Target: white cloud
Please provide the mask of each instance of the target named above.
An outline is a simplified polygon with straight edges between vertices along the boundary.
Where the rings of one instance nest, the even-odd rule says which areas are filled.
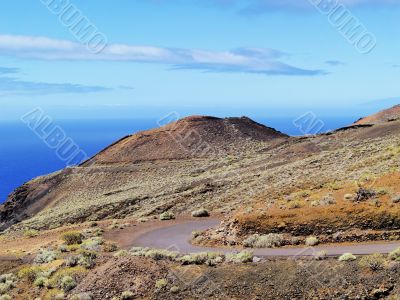
[[[96,54],[90,53],[85,46],[71,41],[52,39],[43,37],[0,35],[0,55],[29,59],[44,60],[60,60],[77,61],[81,60],[90,61],[121,61],[164,64],[169,65],[174,69],[195,69],[210,72],[229,72],[256,73],[270,75],[290,75],[309,76],[326,74],[321,70],[308,69],[296,67],[280,61],[283,58],[288,54],[272,49],[258,48],[241,48],[230,51],[225,51],[219,52],[193,49],[169,48],[120,44],[110,44],[100,53]]]

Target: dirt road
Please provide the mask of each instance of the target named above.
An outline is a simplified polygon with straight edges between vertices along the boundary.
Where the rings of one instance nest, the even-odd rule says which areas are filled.
[[[162,249],[168,249],[172,251],[179,251],[183,253],[192,253],[208,251],[214,251],[226,253],[241,249],[210,248],[195,246],[190,243],[191,233],[197,230],[204,230],[218,225],[220,221],[213,219],[207,219],[198,221],[188,221],[186,220],[181,223],[171,224],[161,228],[156,228],[137,236],[131,241],[129,246],[135,246],[148,247]],[[294,248],[254,249],[254,254],[258,256],[273,256],[280,257],[311,256],[317,252],[325,250],[331,256],[338,256],[344,253],[350,253],[358,255],[363,255],[377,253],[387,254],[400,246],[400,242],[381,242],[377,243],[342,245],[323,245],[316,247],[302,248],[298,247]]]

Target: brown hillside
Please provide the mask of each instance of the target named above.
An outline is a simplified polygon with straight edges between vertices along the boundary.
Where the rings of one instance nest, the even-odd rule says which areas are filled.
[[[396,120],[400,118],[400,104],[393,107],[379,112],[370,116],[361,119],[354,123],[356,125],[374,124],[378,124]]]
[[[380,176],[399,167],[400,121],[388,122],[371,126],[356,126],[327,134],[297,138],[288,136],[256,123],[247,118],[236,118],[222,119],[210,117],[190,117],[164,127],[130,136],[112,145],[81,166],[66,169],[57,173],[35,179],[16,190],[0,208],[0,231],[18,223],[14,229],[32,228],[39,229],[53,227],[90,220],[102,220],[107,218],[154,217],[165,211],[170,211],[176,214],[186,214],[203,207],[217,213],[231,214],[240,207],[259,203],[261,194],[266,207],[278,202],[284,196],[301,189],[311,189],[336,183],[356,181],[365,174]],[[184,136],[179,141],[173,137]],[[194,133],[197,138],[188,138]]]
[[[257,142],[264,141],[269,141],[278,138],[284,138],[288,136],[273,129],[257,123],[246,117],[236,118],[227,118],[223,119],[205,116],[191,116],[178,121],[156,129],[140,132],[134,135],[126,137],[102,151],[83,165],[87,166],[93,164],[132,163],[146,161],[180,159],[203,157],[218,157],[233,153],[237,153]]]

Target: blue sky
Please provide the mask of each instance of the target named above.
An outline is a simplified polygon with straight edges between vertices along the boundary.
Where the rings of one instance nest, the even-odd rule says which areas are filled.
[[[376,40],[376,45],[367,53],[363,53],[343,35],[332,20],[333,12],[321,11],[321,0],[118,0],[111,1],[55,0],[7,0],[0,3],[0,120],[17,119],[34,107],[40,106],[57,119],[106,118],[141,118],[161,116],[171,111],[177,111],[183,115],[188,114],[240,115],[261,116],[297,115],[312,110],[319,114],[332,116],[349,115],[360,116],[399,102],[400,48],[400,0],[343,0],[338,4]],[[100,51],[93,53],[87,43],[58,16],[67,7],[86,19],[107,42]]]

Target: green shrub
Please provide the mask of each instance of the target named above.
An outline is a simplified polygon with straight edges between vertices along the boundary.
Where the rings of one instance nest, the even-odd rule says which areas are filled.
[[[63,278],[66,277],[71,277],[73,278],[75,282],[79,282],[88,272],[84,267],[80,266],[75,266],[77,267],[69,267],[60,269],[54,273],[48,281],[48,287],[53,288],[61,287]]]
[[[39,287],[43,287],[47,285],[47,278],[43,277],[40,277],[36,278],[36,279],[34,283],[35,286]]]
[[[244,251],[234,254],[228,254],[226,255],[226,259],[228,262],[241,263],[248,263],[253,261],[253,253],[249,251]]]
[[[79,256],[70,256],[68,257],[67,257],[65,261],[65,265],[68,267],[74,267],[78,265],[79,261]]]
[[[356,260],[356,256],[352,255],[354,254],[348,253],[346,253],[344,254],[339,257],[339,261],[346,262],[352,261]]]
[[[179,287],[175,286],[172,286],[170,290],[171,293],[175,294],[179,292],[180,291]]]
[[[102,250],[105,252],[114,252],[118,250],[118,246],[114,243],[104,243],[102,247]]]
[[[400,248],[398,248],[393,251],[389,253],[389,257],[392,261],[393,260],[399,261],[400,259]]]
[[[400,194],[398,194],[392,197],[392,202],[395,203],[400,203]]]
[[[93,251],[99,251],[103,242],[102,238],[100,237],[93,237],[86,240],[84,240],[81,244],[81,248],[86,250]]]
[[[76,231],[70,231],[62,234],[62,240],[68,245],[82,244],[83,236],[80,232]]]
[[[202,235],[202,231],[193,231],[192,234],[192,239],[194,239]]]
[[[78,294],[71,296],[70,300],[92,300],[92,296],[90,294],[86,293],[82,293]]]
[[[129,256],[129,252],[125,250],[121,250],[117,251],[114,255],[114,257],[125,257]]]
[[[175,215],[173,213],[169,212],[165,212],[161,214],[159,218],[161,219],[159,220],[170,220],[175,219]]]
[[[66,292],[70,291],[71,290],[76,287],[77,284],[76,283],[74,279],[70,276],[64,276],[61,280],[60,287]]]
[[[172,252],[167,250],[151,249],[146,252],[144,256],[147,257],[152,258],[156,260],[160,260],[165,259],[174,260],[178,257],[179,253],[177,252]]]
[[[283,236],[284,235],[271,233],[272,234],[264,235],[260,235],[256,234],[249,237],[242,242],[243,246],[253,248],[272,248],[281,246],[284,240]]]
[[[42,268],[41,268],[37,266],[27,266],[22,268],[21,268],[18,273],[18,276],[19,278],[28,280],[28,281],[33,283],[36,279],[39,273],[43,272]]]
[[[322,260],[326,259],[328,255],[327,251],[323,250],[321,251],[320,251],[314,254],[314,259],[317,260]]]
[[[202,252],[200,253],[194,253],[182,256],[177,259],[180,262],[184,265],[193,265],[191,264],[200,265],[205,264],[209,265],[213,265],[215,264],[223,261],[223,254],[218,253],[214,252]]]
[[[0,275],[0,283],[12,282],[16,281],[16,276],[15,278],[14,274],[10,273],[11,274],[6,274]]]
[[[42,264],[49,263],[57,259],[57,255],[55,251],[45,249],[41,249],[40,251],[35,258],[34,261],[37,264]]]
[[[203,208],[192,212],[192,217],[209,217],[210,215],[208,211],[205,209]]]
[[[0,283],[0,295],[5,294],[10,290],[11,290],[12,286],[12,284],[10,283]]]
[[[126,291],[122,293],[120,298],[122,299],[120,300],[133,300],[135,295],[133,295],[135,294],[129,291]]]
[[[12,300],[11,296],[10,296],[6,294],[0,296],[0,300]]]
[[[161,280],[157,280],[155,286],[157,289],[161,289],[167,286],[168,284],[167,280],[165,279],[159,279]]]
[[[369,268],[373,271],[375,271],[383,269],[386,261],[385,262],[385,257],[381,254],[371,254],[373,255],[368,255],[361,258],[359,262],[359,266]]]
[[[24,236],[27,237],[31,238],[34,237],[38,236],[39,232],[38,230],[32,229],[27,229],[29,230],[25,230],[23,233]]]
[[[87,269],[93,268],[95,265],[95,260],[97,257],[97,253],[93,251],[83,250],[81,250],[79,255],[78,258],[78,265],[79,265]]]
[[[319,241],[317,237],[313,236],[310,236],[306,238],[305,245],[309,247],[315,246],[319,244]]]

